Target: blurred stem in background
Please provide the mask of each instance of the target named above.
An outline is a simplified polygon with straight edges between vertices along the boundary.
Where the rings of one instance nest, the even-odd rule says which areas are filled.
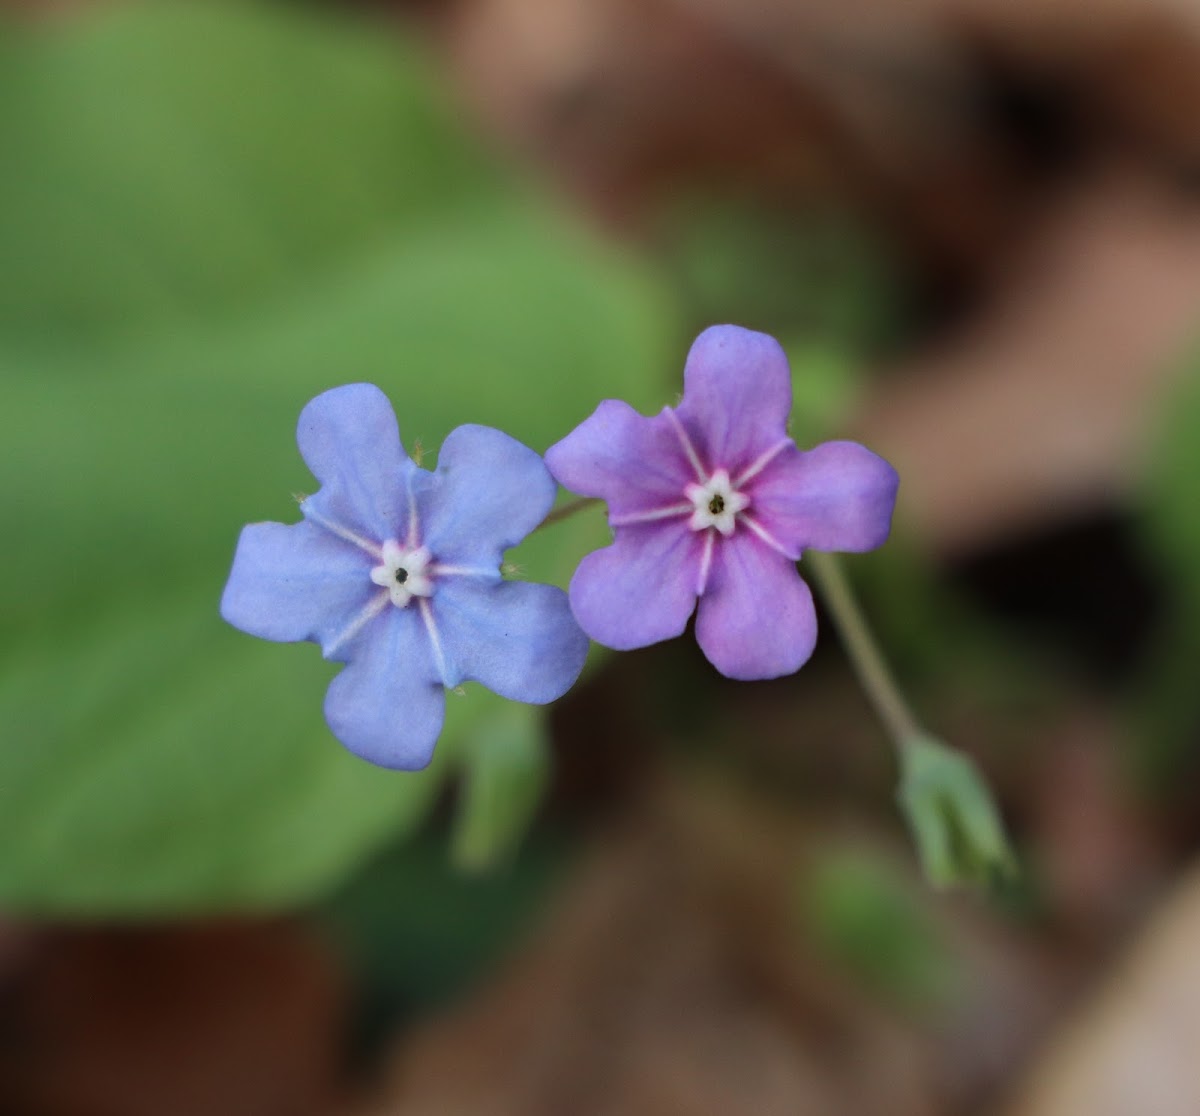
[[[805,558],[862,686],[896,748],[902,773],[897,798],[912,833],[927,879],[936,887],[996,882],[1015,873],[1016,864],[1000,815],[982,776],[970,758],[929,735],[921,727],[900,690],[873,635],[838,558],[830,554],[812,552]]]

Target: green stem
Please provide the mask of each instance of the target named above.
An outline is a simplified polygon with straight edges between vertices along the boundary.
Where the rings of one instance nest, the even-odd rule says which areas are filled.
[[[861,684],[882,723],[901,752],[923,736],[923,731],[904,698],[869,627],[839,560],[831,554],[808,552],[803,563],[811,571]]]

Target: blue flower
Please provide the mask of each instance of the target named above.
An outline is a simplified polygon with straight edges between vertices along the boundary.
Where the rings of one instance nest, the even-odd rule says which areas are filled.
[[[383,391],[371,384],[352,384],[324,392],[303,409],[296,432],[300,453],[322,488],[301,503],[302,523],[255,523],[243,529],[220,607],[223,618],[246,633],[274,641],[317,641],[325,658],[347,663],[331,684],[325,700],[325,717],[334,735],[355,754],[384,767],[415,770],[428,764],[444,720],[445,690],[474,679],[505,698],[538,704],[554,701],[570,688],[582,669],[589,642],[572,616],[565,592],[553,586],[504,580],[499,570],[504,550],[517,544],[545,518],[555,499],[557,487],[538,454],[498,430],[476,425],[460,426],[444,441],[436,473],[421,469],[405,455],[393,411]]]

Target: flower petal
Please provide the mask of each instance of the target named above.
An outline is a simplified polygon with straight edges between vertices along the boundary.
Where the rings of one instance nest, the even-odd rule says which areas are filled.
[[[707,328],[694,342],[685,363],[683,399],[676,411],[709,472],[723,467],[733,475],[750,466],[758,457],[788,437],[786,428],[792,405],[791,378],[787,357],[777,341],[769,335],[730,325]]]
[[[242,531],[220,606],[222,618],[241,630],[264,639],[287,642],[312,639],[328,646],[379,590],[370,581],[371,558],[362,551],[306,521],[291,525],[266,522],[247,525]]]
[[[325,699],[325,717],[332,732],[351,752],[381,767],[415,771],[428,765],[444,720],[445,693],[435,668],[429,640],[417,608],[400,609],[389,606],[357,640],[354,659],[333,679]]]
[[[899,484],[897,472],[883,459],[861,445],[846,440],[824,443],[807,452],[789,446],[749,486],[754,516],[779,540],[793,548],[853,552],[864,552],[880,546],[888,537]]]
[[[468,577],[444,577],[432,604],[452,681],[473,680],[507,699],[541,705],[558,699],[575,683],[583,667],[590,643],[572,614],[566,593],[554,586],[516,581],[491,583]]]
[[[684,488],[698,479],[687,459],[674,425],[666,411],[649,419],[622,401],[608,400],[601,403],[590,417],[546,452],[546,462],[558,483],[580,495],[605,499],[610,517],[652,510],[684,501]]]
[[[698,604],[696,638],[709,661],[726,677],[747,680],[779,677],[796,671],[810,658],[816,642],[816,614],[810,589],[797,573],[795,565],[748,532],[740,531],[733,538],[717,543],[708,589]]]
[[[619,528],[613,545],[587,555],[581,562],[572,579],[569,593],[571,606],[583,630],[596,641],[615,650],[630,650],[681,635],[695,606],[696,590],[703,546],[702,533],[690,531],[683,523],[651,523]]]
[[[407,532],[409,504],[408,487],[416,478],[417,467],[403,452],[395,416],[389,400],[376,385],[361,383],[330,389],[309,402],[301,413],[297,429],[297,440],[302,457],[323,488],[305,502],[305,513],[315,512],[322,520],[361,534],[377,544],[386,539],[403,539]]]
[[[556,495],[556,486],[539,454],[501,431],[478,425],[463,425],[450,433],[439,452],[437,471],[427,497],[421,498],[421,543],[431,551],[437,561],[498,569],[503,551],[520,542],[549,513]]]

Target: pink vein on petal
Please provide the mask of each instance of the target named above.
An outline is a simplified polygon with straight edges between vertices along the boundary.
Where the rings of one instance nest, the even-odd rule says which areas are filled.
[[[418,548],[420,544],[417,504],[414,496],[412,482],[412,475],[410,471],[406,476],[406,487],[409,503],[409,528],[407,544],[412,548]]]
[[[429,566],[429,572],[435,576],[461,576],[470,577],[493,578],[498,576],[498,570],[484,567],[473,567],[434,563]]]
[[[690,438],[676,412],[670,408],[665,408],[664,412],[668,417],[674,428],[683,449],[699,481],[703,483],[707,480],[708,475]]]
[[[351,621],[323,650],[325,656],[330,657],[339,649],[352,639],[373,619],[381,613],[390,603],[390,597],[388,592],[384,591],[373,598]]]
[[[732,481],[734,488],[739,488],[748,481],[762,472],[772,460],[784,450],[793,444],[792,439],[785,437],[779,441],[762,454]]]
[[[705,593],[711,570],[716,538],[716,531],[710,528],[706,533],[706,537],[699,567],[696,588],[697,595],[701,596]]]
[[[436,664],[444,686],[449,686],[445,656],[440,637],[428,598],[418,598],[418,605],[422,618],[430,638]]]
[[[377,559],[382,560],[382,551],[381,547],[331,520],[328,520],[314,512],[308,506],[309,500],[301,504],[301,509],[306,519],[338,537],[358,547]]]
[[[692,513],[694,508],[690,502],[673,505],[667,507],[638,512],[633,512],[615,516],[610,516],[609,521],[610,526],[617,527],[662,520]]]
[[[758,522],[746,514],[739,516],[739,520],[767,545],[791,561],[797,560],[793,553],[779,540]]]

